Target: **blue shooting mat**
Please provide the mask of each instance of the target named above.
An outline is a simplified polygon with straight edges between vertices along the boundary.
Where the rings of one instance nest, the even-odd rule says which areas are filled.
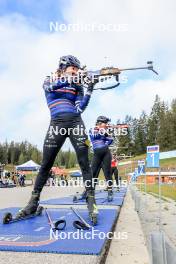
[[[0,251],[34,252],[42,252],[64,254],[73,254],[96,255],[100,255],[105,245],[107,238],[108,232],[112,231],[113,226],[118,216],[118,211],[115,209],[103,209],[99,210],[98,220],[98,224],[89,230],[78,230],[73,227],[73,221],[79,220],[75,214],[69,208],[65,209],[47,209],[51,217],[54,222],[60,219],[65,219],[67,224],[65,230],[59,231],[58,233],[58,237],[53,238],[48,221],[48,220],[44,211],[41,216],[39,216],[26,220],[19,221],[14,223],[4,224],[0,223]],[[5,212],[10,212],[14,215],[20,208],[8,208],[6,209],[1,209],[0,214],[1,220]],[[78,211],[81,216],[91,225],[90,219],[89,221],[88,211],[84,209],[79,209]]]
[[[113,200],[112,202],[108,202],[107,195],[107,191],[96,191],[95,196],[96,201],[97,205],[105,205],[118,206],[122,206],[123,204],[124,198],[126,194],[126,190],[124,189],[117,192],[113,192]],[[71,196],[63,197],[50,199],[42,201],[40,201],[40,204],[43,205],[74,205],[72,204],[79,205],[85,205],[86,203],[85,199],[81,200],[76,201],[78,202],[73,202],[73,195]]]

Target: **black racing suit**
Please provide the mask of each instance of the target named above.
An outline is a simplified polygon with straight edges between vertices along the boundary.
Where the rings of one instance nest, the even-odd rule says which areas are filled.
[[[49,128],[44,141],[43,152],[43,158],[41,166],[35,182],[34,189],[35,192],[40,192],[47,181],[50,170],[53,164],[58,153],[65,141],[68,136],[76,152],[79,165],[82,172],[84,182],[88,180],[86,190],[93,189],[92,184],[92,175],[89,163],[88,156],[88,146],[86,145],[86,141],[88,137],[85,131],[85,127],[80,114],[83,112],[88,104],[90,98],[91,92],[88,91],[84,96],[82,86],[71,85],[66,82],[65,84],[59,82],[51,83],[49,78],[47,78],[44,83],[43,87],[45,91],[45,95],[47,100],[48,106],[51,112],[51,120]],[[73,129],[77,130],[76,134]]]
[[[112,138],[108,137],[109,136],[105,133],[103,136],[96,128],[92,131],[91,129],[89,133],[93,147],[94,153],[93,159],[91,165],[94,181],[95,185],[97,184],[98,178],[101,168],[103,170],[107,184],[107,186],[111,189],[113,184],[111,172],[111,160],[112,158],[111,153],[108,146],[109,145],[113,142]]]
[[[117,167],[111,167],[111,175],[113,176],[114,175],[117,187],[119,186],[119,178],[118,171]]]
[[[111,153],[108,147],[108,146],[105,147],[97,149],[94,150],[94,154],[91,166],[94,180],[95,185],[96,185],[98,181],[98,177],[101,169],[102,169],[107,183],[108,187],[111,188],[113,184],[111,172]]]

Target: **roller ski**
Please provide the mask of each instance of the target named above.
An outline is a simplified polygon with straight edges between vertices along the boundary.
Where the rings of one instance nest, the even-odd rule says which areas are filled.
[[[75,208],[71,207],[70,208],[74,214],[78,217],[79,221],[78,220],[73,222],[73,226],[78,229],[89,230],[91,227],[79,213]]]
[[[87,191],[85,190],[84,192],[80,194],[79,192],[75,193],[77,194],[73,196],[73,202],[76,203],[83,200],[86,200],[87,195]]]
[[[89,213],[90,218],[93,225],[96,225],[97,224],[97,220],[98,210],[95,199],[95,192],[92,190],[88,191],[87,192],[87,196],[86,198],[87,206]]]
[[[3,218],[3,224],[7,224],[12,223],[19,221],[29,219],[38,216],[42,214],[43,208],[42,206],[39,206],[39,200],[40,194],[35,192],[32,192],[32,194],[31,198],[28,203],[27,206],[20,210],[15,217],[9,212],[6,213]]]
[[[34,213],[27,215],[22,215],[24,216],[16,215],[17,216],[13,217],[12,213],[8,212],[4,215],[3,220],[3,224],[7,224],[14,223],[20,221],[25,220],[36,217],[42,215],[42,212],[44,208],[42,206],[38,206],[37,211]]]

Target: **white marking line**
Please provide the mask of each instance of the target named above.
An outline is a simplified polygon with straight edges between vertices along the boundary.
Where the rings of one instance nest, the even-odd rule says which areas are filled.
[[[46,227],[40,227],[34,230],[34,231],[38,232],[44,229]]]
[[[66,218],[64,217],[66,216],[61,216],[61,217],[60,216],[58,220],[59,220],[62,219],[61,220]]]

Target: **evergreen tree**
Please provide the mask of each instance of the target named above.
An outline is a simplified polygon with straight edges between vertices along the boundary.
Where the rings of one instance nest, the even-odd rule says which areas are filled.
[[[69,163],[68,165],[70,169],[71,168],[75,167],[75,166],[77,162],[77,160],[76,156],[74,152],[70,152]]]
[[[168,108],[168,107],[163,101],[161,105],[160,115],[158,132],[157,139],[157,144],[161,145],[160,146],[160,150],[162,151],[166,151],[170,149],[171,145],[171,125],[170,114]]]
[[[128,133],[124,133],[121,129],[120,131],[120,135],[116,137],[115,148],[116,146],[116,152],[119,156],[121,154],[130,155],[133,151],[133,144],[132,133],[133,135],[132,126],[133,121],[132,117],[127,115],[125,118],[124,122],[121,122],[128,125],[130,127],[125,131]]]
[[[148,124],[147,139],[147,144],[149,145],[153,145],[157,144],[157,140],[159,129],[159,125],[161,109],[161,103],[160,99],[158,95],[156,95],[155,101],[153,106],[152,109],[151,113],[148,120]]]
[[[170,149],[176,149],[176,99],[174,99],[171,104],[171,108],[169,117],[170,121],[170,132],[171,130],[170,135]]]
[[[147,131],[146,133],[147,126],[146,121],[147,123],[147,118],[145,112],[143,112],[140,117],[139,120],[136,120],[136,126],[134,138],[135,154],[141,154],[145,152],[146,150],[146,141]]]
[[[22,152],[19,157],[19,165],[23,164],[26,160],[25,156],[24,156]]]

